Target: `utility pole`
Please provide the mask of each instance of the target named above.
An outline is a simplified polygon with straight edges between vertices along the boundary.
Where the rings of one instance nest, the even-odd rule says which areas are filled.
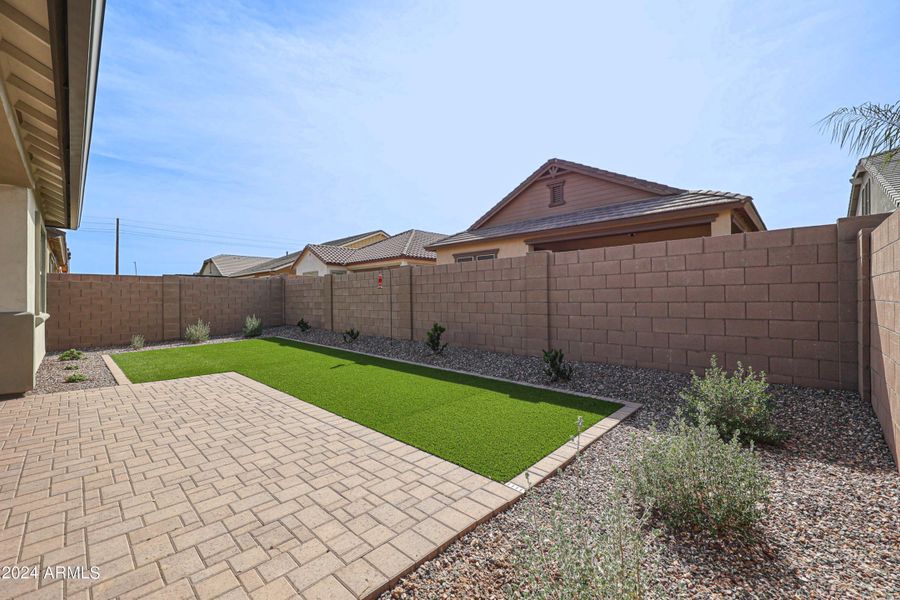
[[[134,274],[137,275],[138,275],[138,272],[137,265],[136,261],[133,261],[134,267]]]
[[[117,216],[116,221],[116,227],[115,250],[115,274],[119,276],[119,246],[120,230],[119,219]]]

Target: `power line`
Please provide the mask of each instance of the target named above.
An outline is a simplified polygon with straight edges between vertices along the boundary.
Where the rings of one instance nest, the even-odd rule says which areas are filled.
[[[285,245],[268,242],[249,240],[238,240],[230,238],[211,238],[205,237],[201,238],[178,235],[168,235],[160,233],[152,233],[126,230],[122,229],[119,235],[127,237],[142,239],[167,240],[178,241],[192,243],[201,243],[205,244],[214,243],[220,243],[226,245],[245,247],[268,248],[284,251]],[[115,235],[115,229],[84,227],[78,231],[88,233],[101,233]]]
[[[168,224],[149,221],[121,219],[123,225],[130,224],[128,228],[152,232],[162,232],[180,234],[187,234],[193,236],[200,236],[217,238],[238,239],[253,241],[279,242],[283,244],[297,244],[296,239],[278,236],[266,236],[262,238],[257,236],[227,231],[174,226]],[[112,226],[116,220],[112,218],[95,218],[83,220],[89,226]]]

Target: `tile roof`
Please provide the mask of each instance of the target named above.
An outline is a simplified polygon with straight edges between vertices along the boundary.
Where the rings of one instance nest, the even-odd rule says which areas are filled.
[[[342,264],[353,255],[356,249],[339,246],[320,244],[309,244],[308,248],[325,263],[332,264]]]
[[[271,257],[247,256],[240,255],[220,254],[206,260],[212,262],[222,275],[228,277],[233,275],[238,272],[252,267],[266,261],[272,260]]]
[[[887,152],[874,155],[863,159],[859,162],[868,172],[873,179],[875,179],[882,188],[886,196],[893,202],[895,206],[900,206],[900,153],[888,159]]]
[[[379,233],[383,234],[387,237],[389,237],[387,233],[383,230],[375,230],[329,241],[316,244],[320,246],[340,246],[354,242],[371,236]]]
[[[306,247],[325,263],[335,265],[347,265],[384,260],[404,258],[435,260],[437,254],[424,248],[445,237],[443,234],[411,229],[375,243],[358,249],[347,248],[340,246],[317,244],[312,244]]]
[[[752,197],[739,194],[704,190],[705,191],[691,191],[660,197],[596,207],[580,211],[555,215],[489,227],[467,230],[447,237],[432,243],[427,247],[432,248],[462,243],[590,224],[701,207],[740,202],[752,202]]]
[[[265,273],[273,271],[292,265],[301,252],[297,251],[273,259],[269,259],[233,273],[229,276],[241,276]]]

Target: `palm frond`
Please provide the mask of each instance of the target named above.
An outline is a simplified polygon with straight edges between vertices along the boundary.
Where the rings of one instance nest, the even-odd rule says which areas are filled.
[[[885,160],[890,160],[900,152],[900,100],[896,103],[880,105],[868,102],[858,106],[839,108],[818,122],[820,132],[830,132],[831,140],[838,143],[842,148],[847,147],[849,152],[862,156],[886,153]]]

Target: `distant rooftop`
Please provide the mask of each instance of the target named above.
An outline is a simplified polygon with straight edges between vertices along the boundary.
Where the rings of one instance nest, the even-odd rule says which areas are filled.
[[[211,262],[221,274],[222,276],[229,277],[240,271],[247,269],[264,262],[272,260],[271,257],[248,256],[240,255],[220,254],[207,259],[203,263]]]
[[[356,249],[328,244],[312,244],[306,247],[321,260],[327,264],[336,265],[347,265],[385,260],[406,258],[415,259],[436,260],[436,253],[425,249],[425,247],[445,237],[444,234],[411,229],[365,247]]]
[[[384,230],[375,230],[367,232],[349,236],[321,243],[322,246],[341,246],[361,240],[379,233],[383,234],[386,237],[391,237]]]

